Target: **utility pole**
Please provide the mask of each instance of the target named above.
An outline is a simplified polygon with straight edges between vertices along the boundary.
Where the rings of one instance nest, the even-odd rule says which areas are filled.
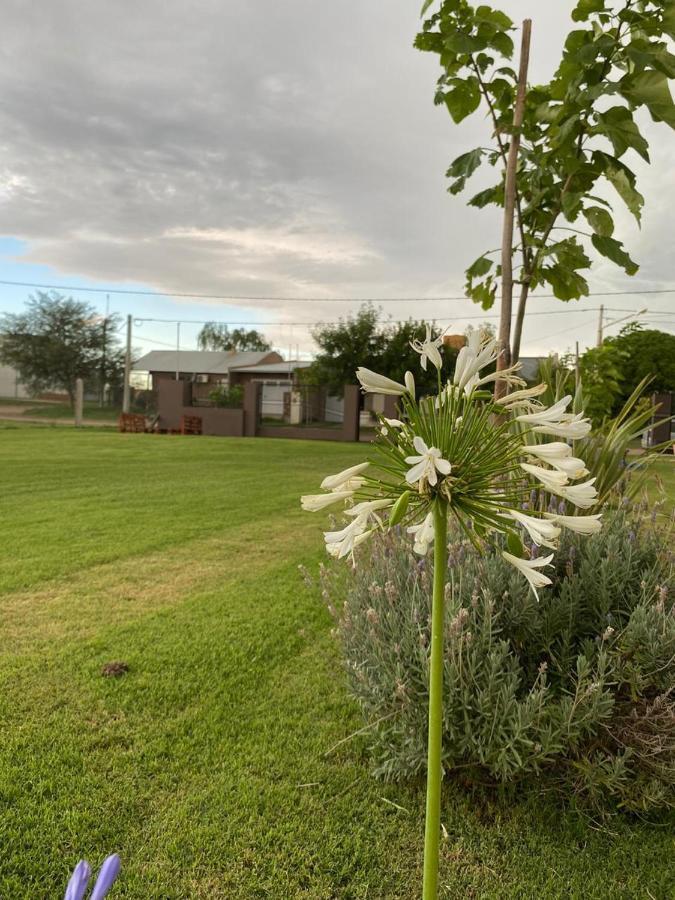
[[[99,406],[103,408],[105,396],[106,370],[107,338],[107,330],[109,310],[109,293],[106,296],[106,306],[105,317],[103,321],[102,332],[102,353],[100,373],[100,377]]]
[[[126,345],[124,374],[123,397],[123,412],[128,414],[130,405],[130,385],[131,363],[132,320],[131,313],[127,317]]]
[[[180,360],[179,356],[180,352],[180,320],[176,324],[177,329],[176,338],[176,367],[175,380],[178,381],[180,380]]]
[[[575,343],[575,390],[578,390],[580,378],[580,373],[579,350],[579,343],[577,340]]]
[[[601,348],[603,341],[603,333],[604,311],[604,305],[600,305],[599,317],[597,333],[597,337],[596,346]]]

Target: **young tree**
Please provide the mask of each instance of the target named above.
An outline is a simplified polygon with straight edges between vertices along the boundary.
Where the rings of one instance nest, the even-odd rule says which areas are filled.
[[[486,6],[473,7],[465,0],[441,0],[439,9],[426,19],[414,45],[421,50],[438,53],[443,70],[434,102],[445,105],[456,124],[483,106],[492,125],[492,146],[479,146],[454,160],[447,171],[452,195],[463,191],[469,178],[485,162],[501,169],[497,182],[473,196],[467,203],[479,209],[492,204],[504,209],[501,259],[497,264],[488,250],[466,269],[468,295],[488,310],[493,304],[500,281],[502,309],[499,337],[504,352],[499,362],[500,369],[519,358],[524,315],[529,294],[545,284],[561,300],[569,301],[588,294],[588,284],[582,272],[591,266],[590,248],[632,275],[639,269],[614,234],[611,206],[598,192],[603,181],[611,186],[639,223],[644,200],[636,188],[636,177],[623,158],[630,150],[649,162],[648,144],[633,115],[644,106],[654,120],[675,127],[675,109],[667,81],[675,75],[675,56],[669,52],[667,38],[675,38],[675,2],[671,0],[579,0],[571,16],[578,25],[566,37],[562,59],[550,83],[529,87],[526,82],[530,24],[524,22],[519,74],[508,64],[514,54],[513,23],[505,13]],[[512,300],[514,284],[521,288],[511,341]],[[514,255],[521,259],[515,275],[511,271]],[[423,16],[438,0],[425,0]]]
[[[115,316],[101,317],[91,305],[54,293],[39,292],[27,301],[25,312],[18,314],[4,314],[0,320],[0,361],[17,369],[22,381],[32,393],[54,388],[66,390],[73,406],[76,379],[81,378],[86,382],[98,384],[101,380],[115,386],[123,370],[123,354],[114,335],[119,319]]]
[[[260,332],[254,329],[248,330],[241,328],[236,328],[230,331],[227,325],[211,321],[203,326],[197,339],[200,350],[249,351],[271,351],[271,346]]]

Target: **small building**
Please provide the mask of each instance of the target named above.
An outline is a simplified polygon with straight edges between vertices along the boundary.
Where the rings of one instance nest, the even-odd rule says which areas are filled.
[[[28,392],[21,382],[19,374],[14,368],[0,365],[0,398],[24,399],[30,396]]]
[[[197,384],[211,385],[210,390],[217,386],[230,386],[230,370],[235,369],[244,369],[261,364],[282,362],[282,356],[274,351],[215,351],[163,350],[149,352],[136,361],[133,367],[134,373],[149,373],[149,389],[156,391],[160,381],[166,379],[187,381]]]

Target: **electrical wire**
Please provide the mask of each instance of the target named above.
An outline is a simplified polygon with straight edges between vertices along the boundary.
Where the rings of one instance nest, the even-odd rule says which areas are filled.
[[[330,298],[316,297],[245,296],[241,295],[225,295],[183,292],[168,292],[144,290],[86,287],[58,284],[35,283],[0,279],[0,285],[45,289],[138,296],[175,297],[197,299],[222,300],[240,302],[314,302],[322,303],[341,302],[357,303],[415,302],[442,302],[471,299],[463,295],[458,296],[412,297],[334,297]],[[664,294],[675,293],[675,287],[663,289],[653,289],[622,291],[592,291],[587,296],[638,296],[650,294]],[[538,297],[553,298],[555,294],[537,294]]]

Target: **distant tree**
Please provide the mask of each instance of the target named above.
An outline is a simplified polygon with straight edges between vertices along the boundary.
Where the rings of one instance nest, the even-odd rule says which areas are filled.
[[[410,319],[399,323],[378,323],[378,311],[371,305],[365,305],[355,314],[340,320],[337,324],[317,327],[312,334],[321,351],[311,366],[302,371],[302,382],[326,386],[331,394],[341,397],[344,385],[355,383],[355,371],[358,366],[363,366],[386,375],[394,380],[403,381],[406,370],[413,370],[418,388],[421,392],[430,390],[437,385],[436,369],[430,364],[426,373],[420,369],[419,354],[410,346],[413,340],[424,338],[427,322]],[[443,351],[444,365],[448,367],[448,374],[452,371],[458,350],[446,346]],[[435,336],[440,330],[430,323]]]
[[[325,386],[333,396],[342,396],[344,385],[356,383],[355,372],[358,366],[376,369],[381,362],[385,346],[385,337],[378,323],[378,311],[371,305],[366,305],[353,315],[339,320],[338,324],[320,325],[312,331],[312,335],[321,350],[312,365],[303,371],[302,380],[307,383]]]
[[[123,370],[123,354],[115,335],[120,320],[116,315],[103,317],[90,305],[53,292],[39,292],[28,299],[25,312],[18,314],[4,314],[0,319],[0,362],[13,367],[18,371],[22,382],[32,394],[51,389],[66,390],[72,406],[74,400],[76,379],[81,378],[89,385],[100,386],[108,382],[114,388],[120,380]]]
[[[424,338],[427,324],[424,320],[418,321],[410,319],[404,322],[392,324],[384,329],[385,346],[378,371],[402,383],[407,370],[413,371],[418,391],[423,394],[437,389],[437,370],[429,363],[426,372],[420,368],[420,356],[411,346],[412,341]],[[446,379],[453,370],[458,350],[445,345],[442,351],[443,363],[446,368]],[[434,322],[429,322],[435,337],[442,329],[437,328]]]
[[[204,325],[197,338],[198,345],[201,350],[244,351],[271,351],[271,346],[260,332],[254,329],[248,330],[241,328],[236,328],[230,331],[226,324],[211,322]]]
[[[584,393],[585,409],[598,426],[604,419],[618,414],[623,405],[644,378],[651,378],[645,393],[675,391],[675,335],[651,329],[643,329],[639,323],[632,323],[623,329],[618,336],[605,339],[601,346],[589,348],[579,358],[579,371]],[[573,379],[570,368],[569,390],[573,392]],[[570,356],[565,361],[569,368],[573,363]]]
[[[618,406],[625,401],[640,381],[646,376],[652,376],[648,390],[658,392],[675,391],[675,335],[654,329],[645,329],[638,323],[632,323],[623,328],[618,336],[604,340],[603,346],[611,347],[621,357],[621,390],[617,402]]]
[[[597,347],[589,348],[579,359],[579,373],[584,393],[584,409],[596,425],[612,415],[613,411],[621,405],[620,400],[623,394],[623,390],[626,354],[608,341]],[[634,386],[640,381],[636,379]]]

